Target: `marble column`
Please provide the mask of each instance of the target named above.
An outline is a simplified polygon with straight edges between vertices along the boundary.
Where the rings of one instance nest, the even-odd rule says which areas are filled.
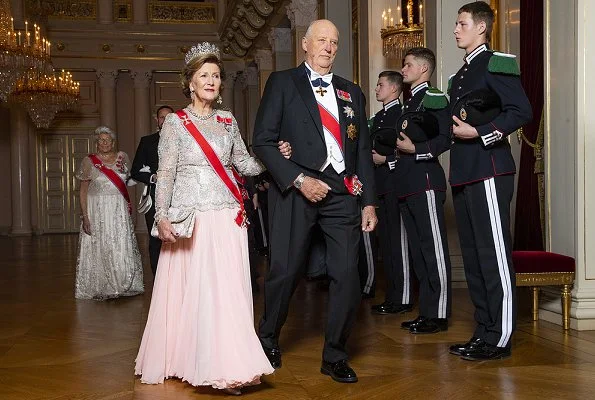
[[[269,76],[273,70],[273,60],[272,51],[268,49],[257,49],[254,58],[255,62],[258,66],[258,73],[259,93],[261,97],[267,80]]]
[[[102,24],[113,24],[113,1],[97,1],[97,23]]]
[[[152,72],[148,70],[132,70],[130,74],[134,82],[134,119],[135,147],[140,141],[141,137],[151,133],[151,117],[150,94],[150,85],[152,78]]]
[[[117,126],[116,114],[117,110],[116,103],[116,83],[118,74],[118,70],[98,70],[96,74],[98,78],[100,91],[100,103],[101,125],[110,127],[110,128],[115,130]]]
[[[148,0],[133,0],[132,8],[133,18],[133,24],[148,24]]]
[[[287,7],[287,15],[291,23],[291,32],[293,43],[293,63],[293,67],[299,65],[304,59],[304,52],[302,48],[302,40],[310,23],[318,17],[318,5],[317,0],[291,0],[291,3]]]
[[[234,89],[236,76],[238,72],[244,69],[245,65],[244,61],[228,61],[225,66],[226,79],[223,83],[223,89],[221,94],[223,101],[222,106],[220,107],[230,109],[235,116],[235,106],[234,99],[235,93]]]
[[[353,62],[354,56],[352,35],[353,31],[352,26],[352,0],[326,0],[324,5],[325,9],[325,17],[333,22],[336,26],[339,32],[339,48],[333,66],[332,72],[350,81],[354,81]]]
[[[277,71],[289,69],[295,66],[294,63],[292,41],[292,32],[291,28],[272,28],[268,35],[268,39],[272,49],[272,70]]]
[[[545,96],[544,102],[546,205],[546,250],[574,257],[576,261],[576,273],[574,287],[572,291],[571,320],[571,329],[586,330],[595,330],[595,218],[595,187],[591,184],[595,171],[595,117],[590,107],[595,100],[595,82],[592,78],[591,66],[595,63],[595,44],[590,39],[595,33],[595,10],[590,0],[579,0],[572,2],[545,0],[544,9]],[[539,314],[539,318],[561,325],[560,291],[544,298]]]
[[[254,66],[250,66],[245,69],[244,74],[246,78],[243,82],[246,116],[246,131],[242,133],[248,147],[251,148],[253,135],[254,126],[259,104],[260,104],[261,93],[259,89],[259,70]]]
[[[244,88],[246,87],[246,81],[247,77],[244,71],[238,71],[233,78],[233,113],[238,123],[241,132],[243,137],[245,137],[247,131],[246,112],[246,101]]]
[[[152,72],[148,70],[132,70],[130,74],[134,82],[134,148],[136,149],[142,137],[151,133],[151,116],[150,93],[150,85],[152,78]],[[137,218],[136,227],[136,232],[148,232],[144,218]],[[140,186],[137,186],[136,193],[138,197],[141,193]]]
[[[31,196],[29,170],[30,166],[29,161],[29,121],[25,110],[21,108],[13,107],[10,112],[11,144],[11,183],[12,205],[12,224],[10,234],[19,236],[32,234],[31,217]]]

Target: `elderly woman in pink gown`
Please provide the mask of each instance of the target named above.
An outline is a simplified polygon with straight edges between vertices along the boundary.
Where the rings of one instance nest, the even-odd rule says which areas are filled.
[[[162,128],[159,146],[159,168],[157,175],[155,224],[153,231],[164,242],[159,260],[148,318],[136,362],[135,374],[141,375],[142,383],[158,384],[170,377],[177,377],[195,386],[210,386],[238,395],[241,387],[258,384],[261,376],[274,371],[263,351],[254,329],[253,311],[247,234],[243,219],[243,202],[237,198],[232,166],[242,175],[255,176],[264,170],[261,163],[249,155],[243,142],[235,119],[230,112],[217,109],[213,106],[219,99],[224,72],[218,48],[206,42],[193,47],[187,54],[182,79],[184,93],[193,100],[186,108],[167,116]],[[280,143],[280,150],[287,158],[290,154],[289,144]]]

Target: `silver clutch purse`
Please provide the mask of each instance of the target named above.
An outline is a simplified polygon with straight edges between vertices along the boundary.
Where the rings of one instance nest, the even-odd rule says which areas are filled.
[[[149,185],[145,185],[144,189],[138,204],[137,207],[137,211],[141,214],[146,214],[151,208],[153,203],[152,199],[150,195],[150,190]]]
[[[195,212],[192,208],[191,210],[186,209],[170,208],[167,214],[167,218],[172,225],[175,231],[179,234],[178,238],[190,238],[193,232],[195,224]],[[157,226],[157,221],[155,221],[151,230],[151,236],[155,237],[159,237]]]

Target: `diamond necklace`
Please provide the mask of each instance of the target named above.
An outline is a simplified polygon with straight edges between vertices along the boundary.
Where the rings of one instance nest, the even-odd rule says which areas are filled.
[[[195,117],[200,120],[205,120],[209,119],[215,114],[217,110],[215,109],[214,109],[208,114],[204,116],[198,115],[191,107],[187,107],[187,110]]]

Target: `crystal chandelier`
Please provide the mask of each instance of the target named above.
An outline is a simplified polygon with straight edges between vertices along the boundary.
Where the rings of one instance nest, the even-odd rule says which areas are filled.
[[[48,128],[51,122],[59,111],[71,109],[75,106],[79,98],[80,84],[72,80],[72,75],[68,72],[62,70],[61,75],[57,77],[53,74],[43,76],[35,72],[29,72],[18,80],[13,91],[9,96],[9,102],[21,105],[26,110],[37,128]]]
[[[25,29],[22,31],[15,30],[12,16],[11,16],[9,0],[0,0],[0,100],[6,101],[9,94],[13,88],[16,81],[28,71],[34,71],[47,74],[52,72],[52,68],[50,60],[50,42],[41,36],[40,27],[35,24],[33,27],[29,27],[29,23],[25,21]]]
[[[423,5],[421,0],[397,0],[397,5],[395,17],[391,8],[382,12],[382,23],[381,36],[383,43],[383,55],[390,59],[394,59],[400,62],[404,59],[405,54],[410,48],[424,46],[423,13]]]

